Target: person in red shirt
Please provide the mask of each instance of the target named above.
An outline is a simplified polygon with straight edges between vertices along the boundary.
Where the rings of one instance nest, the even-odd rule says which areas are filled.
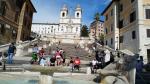
[[[80,65],[80,61],[79,57],[76,57],[74,61],[74,69],[78,69],[79,72]]]

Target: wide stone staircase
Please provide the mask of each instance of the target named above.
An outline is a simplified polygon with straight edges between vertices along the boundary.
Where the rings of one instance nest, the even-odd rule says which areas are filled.
[[[65,43],[59,45],[53,44],[51,47],[52,50],[56,50],[56,47],[61,48],[66,52],[67,59],[68,58],[76,56],[80,57],[81,60],[93,60],[91,59],[95,56],[89,56],[88,50],[87,52],[84,48],[78,47],[80,48],[76,48],[74,47],[78,45],[74,44],[65,44],[67,43],[63,44]]]

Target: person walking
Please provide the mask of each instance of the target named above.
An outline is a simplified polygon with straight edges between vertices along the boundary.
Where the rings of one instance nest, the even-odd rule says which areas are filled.
[[[92,68],[91,69],[93,73],[96,73],[97,71],[97,65],[98,61],[95,59],[93,60],[92,61]]]
[[[13,57],[16,51],[16,46],[15,48],[14,43],[11,43],[8,49],[8,61],[7,59],[8,64],[12,64],[13,62]]]
[[[110,60],[110,52],[107,48],[104,52],[106,53],[105,56],[105,66],[107,66],[109,64]]]
[[[143,61],[143,57],[141,56],[137,59],[136,66],[136,71],[139,73],[141,73],[143,69],[144,65]]]

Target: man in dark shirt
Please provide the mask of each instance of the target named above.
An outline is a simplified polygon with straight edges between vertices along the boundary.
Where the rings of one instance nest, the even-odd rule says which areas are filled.
[[[14,46],[14,42],[13,44],[12,42],[8,49],[8,62],[7,60],[8,64],[12,64],[14,53],[15,55],[16,47]]]

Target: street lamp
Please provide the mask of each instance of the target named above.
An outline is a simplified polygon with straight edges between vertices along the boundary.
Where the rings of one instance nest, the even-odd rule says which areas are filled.
[[[118,37],[116,37],[117,41],[116,42],[117,42],[117,46],[116,50],[120,49],[118,47],[119,43],[118,40],[119,41]]]

